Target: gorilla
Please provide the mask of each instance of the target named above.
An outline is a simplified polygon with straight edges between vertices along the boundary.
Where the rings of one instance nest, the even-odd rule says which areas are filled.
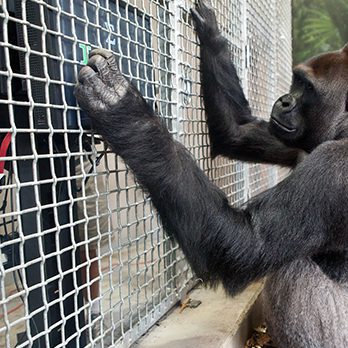
[[[80,70],[75,92],[79,104],[88,114],[96,131],[101,134],[110,147],[125,160],[143,186],[149,193],[168,234],[177,240],[197,276],[212,286],[221,282],[229,294],[234,295],[256,280],[268,275],[264,293],[265,314],[270,331],[278,348],[334,348],[348,346],[348,101],[348,44],[340,51],[323,54],[294,67],[291,91],[275,102],[269,122],[257,118],[252,115],[230,56],[227,40],[221,35],[213,9],[202,1],[198,1],[197,6],[191,12],[200,43],[202,89],[213,157],[220,155],[245,161],[275,164],[292,167],[291,175],[274,187],[254,198],[240,208],[230,206],[224,194],[205,176],[183,145],[175,141],[161,120],[145,101],[139,92],[119,70],[116,57],[109,51],[98,49],[92,51],[87,65]]]

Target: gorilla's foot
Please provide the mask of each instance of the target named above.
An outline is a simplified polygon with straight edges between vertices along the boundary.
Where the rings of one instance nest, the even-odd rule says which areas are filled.
[[[130,83],[126,77],[124,77],[120,71],[114,54],[104,49],[95,49],[90,53],[90,57],[87,65],[80,70],[78,78],[78,83],[75,88],[75,95],[81,106],[86,111],[92,116],[103,111],[105,112],[110,111],[125,97],[128,91],[133,89]]]

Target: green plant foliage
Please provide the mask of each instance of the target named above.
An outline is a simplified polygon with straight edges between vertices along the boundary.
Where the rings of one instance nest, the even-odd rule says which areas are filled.
[[[348,41],[348,0],[293,0],[293,51],[294,65],[314,55],[327,51],[339,49]]]

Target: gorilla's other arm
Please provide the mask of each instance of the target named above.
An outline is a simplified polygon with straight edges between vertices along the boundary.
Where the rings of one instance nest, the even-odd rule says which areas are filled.
[[[269,132],[269,122],[252,116],[248,102],[245,97],[235,68],[231,58],[227,40],[220,33],[213,9],[205,5],[203,1],[198,1],[197,8],[192,10],[192,15],[200,41],[202,89],[211,145],[211,156],[223,155],[231,158],[245,161],[260,162],[283,165],[293,167],[300,161],[304,152],[298,149],[289,147],[285,145]]]
[[[132,169],[140,182],[149,192],[167,231],[176,238],[198,276],[209,282],[222,281],[227,290],[232,294],[240,290],[250,282],[278,268],[296,258],[319,252],[328,241],[333,232],[336,220],[342,221],[342,210],[336,206],[335,192],[343,192],[342,178],[335,171],[341,172],[346,165],[341,161],[339,168],[333,164],[340,160],[331,145],[325,145],[316,150],[301,164],[294,171],[291,176],[274,188],[258,197],[244,209],[235,209],[230,207],[224,194],[214,185],[209,180],[197,166],[188,152],[180,143],[176,142],[136,89],[119,72],[114,55],[104,50],[92,51],[89,65],[81,70],[75,92],[78,101],[91,117],[95,128]],[[347,194],[342,194],[340,199],[346,200],[340,205],[348,207]],[[346,156],[344,151],[338,151],[339,156]]]

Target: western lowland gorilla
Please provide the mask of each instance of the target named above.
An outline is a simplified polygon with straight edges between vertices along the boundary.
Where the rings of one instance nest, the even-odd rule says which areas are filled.
[[[227,42],[220,34],[213,9],[200,0],[192,14],[201,47],[202,88],[211,144],[212,156],[222,155],[246,161],[278,164],[294,168],[291,175],[274,187],[254,198],[241,208],[231,207],[223,193],[204,175],[183,145],[173,139],[161,120],[144,100],[138,91],[120,72],[114,55],[101,48],[91,52],[88,65],[81,69],[75,93],[79,103],[92,119],[94,128],[133,171],[139,181],[150,194],[167,232],[177,240],[196,274],[208,284],[222,283],[229,294],[233,295],[245,288],[249,283],[268,275],[264,298],[266,315],[270,331],[278,347],[291,348],[336,348],[348,345],[348,226],[348,45],[339,51],[325,54],[311,59],[294,69],[291,92],[276,101],[269,122],[253,117],[231,60]]]

